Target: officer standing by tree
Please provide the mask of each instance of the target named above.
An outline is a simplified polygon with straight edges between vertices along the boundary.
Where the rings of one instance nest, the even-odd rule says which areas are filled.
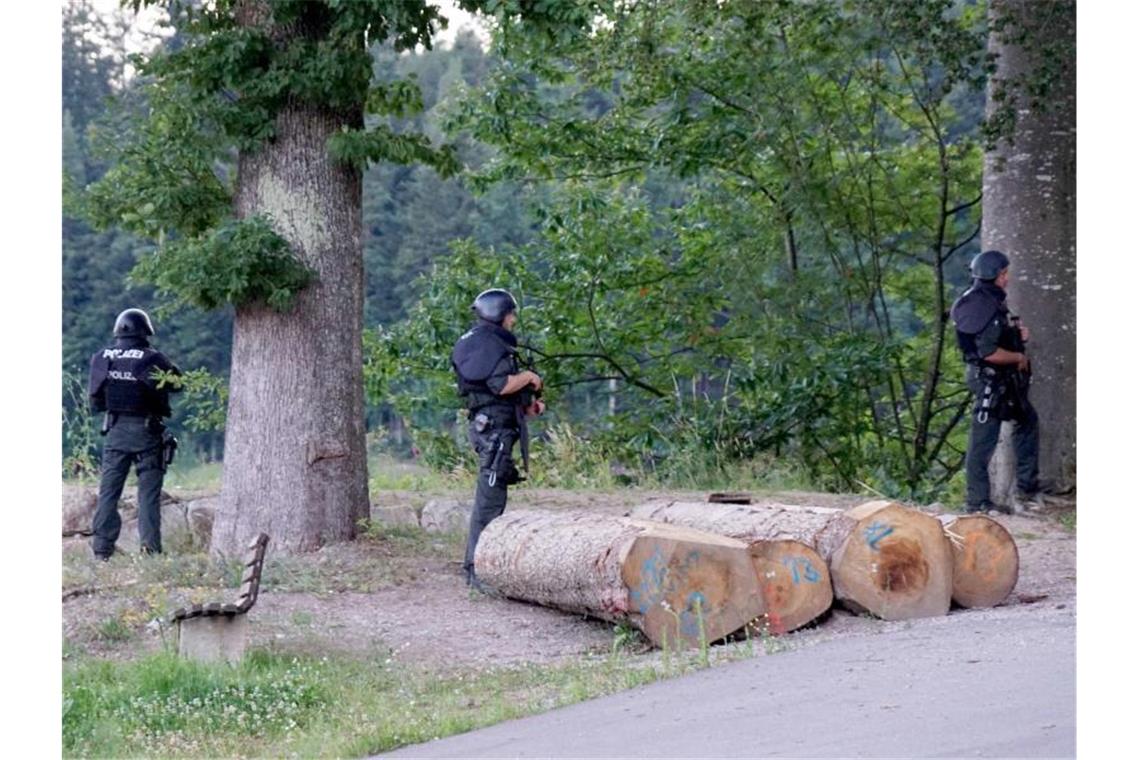
[[[504,511],[507,499],[507,487],[523,479],[515,465],[512,456],[513,446],[522,436],[524,468],[526,464],[526,416],[537,416],[545,410],[544,402],[535,395],[542,390],[542,378],[533,371],[520,369],[517,351],[518,342],[512,331],[517,319],[517,302],[509,292],[499,289],[488,289],[479,294],[471,306],[477,318],[476,324],[457,341],[451,357],[460,395],[464,398],[468,412],[469,436],[480,464],[464,562],[467,584],[480,591],[486,591],[475,576],[474,565],[475,549],[483,528]]]
[[[1015,450],[1018,498],[1022,500],[1038,499],[1038,417],[1028,398],[1030,364],[1024,348],[1030,332],[1009,312],[1006,301],[1010,259],[1000,251],[990,250],[976,255],[970,264],[973,284],[951,307],[951,316],[956,326],[957,340],[967,365],[966,383],[975,397],[966,457],[967,491],[967,512],[999,511],[1009,513],[1010,507],[995,505],[990,498],[989,463],[997,445],[1002,421],[1014,421],[1013,441]]]
[[[156,374],[162,372],[181,374],[177,367],[162,353],[151,347],[148,338],[155,333],[149,317],[142,309],[130,308],[118,314],[113,329],[114,345],[93,354],[90,368],[89,393],[94,410],[104,412],[102,432],[105,437],[98,504],[93,521],[92,548],[97,559],[109,560],[122,527],[117,504],[133,462],[138,478],[138,521],[140,548],[145,553],[161,553],[160,496],[166,468],[177,442],[167,433],[162,419],[170,416],[169,393],[181,390],[157,379]]]

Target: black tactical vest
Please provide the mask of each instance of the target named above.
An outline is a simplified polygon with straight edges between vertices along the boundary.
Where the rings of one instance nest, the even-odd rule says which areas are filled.
[[[147,415],[166,417],[170,415],[168,393],[163,389],[158,389],[152,375],[155,369],[169,368],[173,367],[160,352],[143,343],[128,341],[118,341],[114,347],[107,348],[92,356],[89,389],[89,393],[98,409],[120,414]]]
[[[1000,323],[1001,333],[997,346],[1007,350],[1019,350],[1019,336],[1016,328],[1010,324],[1009,313],[1005,298],[1005,291],[988,281],[976,280],[973,286],[960,296],[951,307],[950,315],[955,324],[957,341],[966,362],[972,364],[985,364],[983,357],[979,356],[976,341],[978,335],[994,321]]]
[[[453,349],[451,357],[452,368],[456,375],[458,392],[465,399],[468,409],[475,409],[491,404],[508,406],[514,403],[513,399],[497,395],[488,387],[486,382],[502,359],[509,358],[511,365],[510,374],[518,374],[517,339],[510,331],[487,322],[481,322],[459,338]]]

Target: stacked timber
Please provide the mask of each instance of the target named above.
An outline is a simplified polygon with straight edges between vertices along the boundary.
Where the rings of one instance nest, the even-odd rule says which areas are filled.
[[[789,540],[801,542],[814,549],[826,564],[830,572],[835,599],[855,612],[869,612],[888,621],[943,615],[949,611],[952,593],[954,560],[939,519],[888,501],[873,501],[848,510],[771,503],[755,504],[727,504],[692,502],[659,502],[642,505],[631,513],[636,518],[661,521],[713,532],[748,542]]]
[[[1019,554],[1013,538],[1000,523],[984,515],[970,514],[966,515],[945,515],[940,518],[953,552],[953,581],[952,598],[957,605],[968,608],[993,607],[1005,600],[1017,583],[1019,571]]]
[[[777,618],[783,629],[820,614],[831,604],[830,590],[822,577],[823,563],[808,547],[782,543],[752,545],[736,539],[682,526],[582,512],[550,512],[513,510],[491,522],[482,534],[474,556],[477,576],[506,596],[613,621],[627,621],[639,628],[657,647],[700,646],[729,636],[750,623]],[[814,577],[815,593],[799,592],[800,579],[810,575]]]

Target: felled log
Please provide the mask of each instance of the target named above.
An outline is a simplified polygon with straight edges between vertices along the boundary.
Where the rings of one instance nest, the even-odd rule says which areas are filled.
[[[512,510],[491,522],[481,535],[474,558],[477,577],[506,596],[613,621],[630,621],[658,647],[697,646],[729,636],[767,611],[745,542],[688,528],[583,512],[549,512]]]
[[[756,571],[765,605],[763,627],[770,634],[784,634],[806,625],[827,611],[833,603],[832,583],[828,566],[814,549],[798,540],[760,540],[749,543],[749,553]]]
[[[747,541],[788,539],[803,542],[817,551],[829,568],[836,601],[857,612],[868,612],[889,621],[947,614],[950,605],[954,562],[939,519],[888,501],[873,501],[848,510],[769,503],[738,505],[686,502],[659,502],[642,505],[633,511],[632,516],[684,525]]]
[[[945,515],[940,517],[953,554],[953,578],[952,599],[961,607],[992,607],[1004,601],[1016,585],[1019,573],[1019,554],[1013,538],[1000,523],[984,515],[972,514],[968,515]]]

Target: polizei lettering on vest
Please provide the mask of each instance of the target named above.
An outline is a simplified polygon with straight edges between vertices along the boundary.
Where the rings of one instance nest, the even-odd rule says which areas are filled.
[[[137,382],[137,380],[130,371],[108,370],[108,375],[111,379],[124,381]]]
[[[129,359],[139,359],[144,358],[145,352],[140,349],[105,349],[103,352],[103,358],[112,359],[124,358]]]

